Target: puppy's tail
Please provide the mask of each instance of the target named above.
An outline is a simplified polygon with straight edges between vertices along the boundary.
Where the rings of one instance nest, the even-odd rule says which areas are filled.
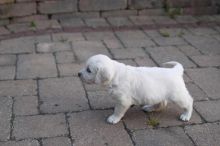
[[[183,75],[184,70],[183,66],[179,63],[174,61],[170,61],[170,62],[163,63],[163,65],[170,65],[168,64],[173,65],[174,65],[173,69],[174,69],[179,73],[182,75]]]

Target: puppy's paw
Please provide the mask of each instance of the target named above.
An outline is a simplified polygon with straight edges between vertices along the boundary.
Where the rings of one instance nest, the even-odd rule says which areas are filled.
[[[180,120],[185,121],[189,121],[190,119],[190,118],[189,114],[185,113],[184,113],[180,116]]]
[[[116,115],[112,115],[108,117],[107,122],[111,124],[115,124],[119,122],[120,120],[121,119],[115,116]]]

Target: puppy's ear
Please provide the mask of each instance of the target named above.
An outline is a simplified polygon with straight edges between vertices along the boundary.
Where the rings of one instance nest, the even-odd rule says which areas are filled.
[[[97,72],[95,79],[95,83],[98,84],[104,84],[109,81],[110,81],[111,77],[111,74],[109,69],[107,68],[109,67],[105,67],[102,65],[98,65]]]

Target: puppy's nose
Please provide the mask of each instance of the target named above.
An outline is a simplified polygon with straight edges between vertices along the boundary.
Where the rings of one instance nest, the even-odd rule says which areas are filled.
[[[81,74],[79,71],[78,76],[81,77],[82,73]]]

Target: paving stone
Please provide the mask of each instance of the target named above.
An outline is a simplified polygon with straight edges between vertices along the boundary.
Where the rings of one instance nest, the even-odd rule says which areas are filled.
[[[207,54],[211,54],[215,55],[220,54],[220,50],[219,47],[220,46],[220,42],[213,38],[209,36],[199,36],[187,35],[182,36],[190,43],[195,47],[201,51],[202,53]]]
[[[152,16],[152,18],[156,24],[161,25],[174,24],[178,23],[174,20],[166,16]]]
[[[84,33],[85,36],[87,40],[104,40],[104,39],[108,40],[111,39],[109,40],[115,39],[116,39],[116,38],[112,32],[106,32],[108,31],[104,32],[88,32]]]
[[[43,102],[40,106],[40,110],[45,113],[51,113],[75,111],[79,111],[88,109],[88,102],[85,96],[85,92],[81,83],[79,79],[75,77],[67,77],[63,78],[54,78],[42,80],[39,81],[39,85],[40,99]]]
[[[124,49],[111,49],[111,51],[115,59],[130,59],[138,57],[143,57],[147,56],[143,50],[142,48],[128,48]]]
[[[126,10],[122,10],[108,11],[102,11],[101,13],[101,17],[123,17],[128,16],[137,15],[137,10],[130,10],[124,9]]]
[[[1,19],[0,22],[0,26],[7,25],[9,24],[9,19]]]
[[[1,67],[0,65],[0,80],[3,80],[14,79],[15,75],[15,67],[13,66],[3,66]]]
[[[138,65],[139,66],[153,67],[158,66],[152,61],[153,60],[148,57],[138,57],[134,59],[136,60],[135,61]]]
[[[37,88],[36,81],[32,80],[17,80],[15,81],[0,81],[0,96],[20,96],[31,95],[35,95],[38,93],[36,92]]]
[[[39,30],[46,29],[61,29],[61,27],[57,20],[38,20],[33,22],[35,23],[37,29]]]
[[[13,23],[17,23],[30,22],[33,24],[34,21],[43,20],[48,20],[48,16],[46,15],[38,14],[34,14],[36,15],[32,15],[20,17],[14,17],[11,22]]]
[[[107,87],[98,85],[99,84],[84,84],[86,89],[86,91],[95,91],[93,92],[100,91],[107,91]]]
[[[201,55],[200,51],[194,47],[193,47],[189,45],[181,45],[176,47],[179,48],[182,52],[188,56],[190,56]]]
[[[107,47],[108,48],[112,48],[112,49],[116,48],[116,49],[120,48],[124,48],[123,47],[119,40],[115,39],[105,39],[103,40],[104,42]]]
[[[220,83],[219,85],[220,79],[220,71],[218,69],[210,68],[205,68],[201,69],[191,69],[186,71],[190,78],[205,92],[208,96],[209,97],[213,99],[219,99],[220,97]]]
[[[57,41],[62,42],[67,42],[76,41],[80,41],[85,40],[82,34],[83,33],[53,33],[52,36],[53,41],[59,42]]]
[[[29,55],[19,55],[18,58],[17,78],[21,79],[30,78],[35,78],[56,77],[57,75],[57,71],[56,67],[55,60],[52,54],[31,54]]]
[[[196,102],[194,106],[195,106],[195,108],[202,116],[203,117],[204,117],[206,121],[210,122],[219,121],[220,119],[220,112],[219,114],[220,106],[220,101],[205,101],[201,102]]]
[[[191,83],[192,81],[186,74],[186,73],[183,74],[183,78],[185,82],[186,83]]]
[[[29,31],[35,31],[36,29],[36,27],[30,23],[28,22],[25,22],[21,23],[15,23],[7,25],[7,27],[10,31],[15,33]]]
[[[182,38],[178,37],[157,37],[159,38],[154,38],[154,40],[158,45],[163,46],[180,45],[187,45],[187,41],[186,43]]]
[[[129,40],[133,39],[137,39],[135,40],[140,39],[149,39],[149,37],[148,36],[144,34],[145,33],[139,30],[132,30],[134,31],[130,30],[128,31],[117,31],[115,32],[117,36],[121,39],[131,39]]]
[[[105,120],[109,114],[113,111],[88,111],[84,112],[76,113],[71,114],[69,119],[71,135],[72,139],[74,139],[75,143],[73,144],[78,145],[87,146],[94,145],[96,146],[111,145],[132,146],[132,143],[127,133],[124,129],[122,122],[119,123],[113,126],[114,125],[107,124]]]
[[[147,122],[149,118],[149,116],[142,111],[140,107],[135,107],[137,106],[133,107],[132,107],[128,110],[123,118],[123,120],[125,123],[127,128],[132,131],[137,130],[148,128]]]
[[[0,42],[0,54],[7,54],[11,53],[9,54],[24,53],[32,53],[34,50],[34,44],[31,40],[30,38],[18,38],[16,39],[4,40]]]
[[[147,30],[149,29],[143,31],[150,37],[153,38],[162,37],[161,32],[160,34],[158,30]]]
[[[41,43],[37,44],[37,52],[47,53],[48,52],[64,51],[71,50],[71,47],[69,43],[67,42],[54,42],[52,43]]]
[[[7,97],[0,97],[0,132],[1,130],[0,135],[0,140],[3,141],[4,141],[10,138],[10,123],[12,112],[12,104],[13,102],[11,97],[9,96]]]
[[[77,76],[79,71],[83,68],[83,64],[59,64],[58,67],[60,75],[61,76]]]
[[[61,1],[44,1],[39,3],[38,7],[38,11],[41,13],[46,14],[61,13],[70,12],[77,11],[77,1],[75,0],[65,0]]]
[[[128,26],[132,26],[133,25],[129,19],[125,17],[111,17],[107,18],[108,21],[112,26],[117,27]]]
[[[69,51],[64,51],[60,52],[56,52],[55,56],[56,56],[57,63],[72,63],[76,60],[75,59],[73,52]]]
[[[212,16],[208,15],[202,15],[200,16],[196,16],[196,19],[200,20],[198,21],[207,22],[214,22],[215,20],[216,19]]]
[[[87,24],[87,26],[95,28],[98,27],[108,27],[109,25],[105,19],[103,18],[90,18],[88,19],[84,19],[86,24]]]
[[[209,56],[203,55],[201,56],[193,56],[191,57],[193,61],[201,67],[205,67],[216,66],[220,66],[220,55],[213,56]]]
[[[65,117],[63,114],[59,114],[57,115],[45,115],[27,116],[15,117],[14,122],[14,126],[13,135],[16,139],[33,138],[39,138],[48,137],[61,136],[67,134],[67,127],[65,119]]]
[[[64,27],[81,27],[85,26],[85,25],[81,18],[67,18],[69,19],[64,18],[60,20],[61,25]]]
[[[38,100],[37,96],[23,96],[21,97],[15,97],[14,108],[14,114],[17,115],[33,115],[38,114]]]
[[[127,5],[127,2],[124,0],[121,1],[115,0],[110,1],[106,0],[82,0],[84,1],[79,1],[79,9],[82,11],[93,11],[108,10],[112,10],[125,9]]]
[[[124,59],[122,60],[116,60],[116,61],[126,64],[124,65],[137,66],[136,62],[131,59]]]
[[[182,16],[176,16],[175,19],[178,23],[184,23],[182,24],[187,23],[196,23],[198,21],[195,17],[191,16],[186,16],[188,15],[184,16],[180,15]]]
[[[167,107],[163,110],[159,112],[153,112],[149,113],[150,119],[154,119],[158,120],[159,124],[158,128],[159,127],[164,127],[177,126],[182,125],[195,124],[202,123],[202,121],[199,115],[194,111],[193,110],[192,116],[189,122],[184,122],[179,119],[180,115],[185,111],[178,106],[174,104],[170,103],[169,103]],[[147,125],[150,127],[151,127],[151,125]]]
[[[136,144],[136,146],[150,145],[159,146],[185,146],[185,145],[189,146],[193,146],[193,144],[190,140],[185,134],[182,128],[178,127],[172,127],[174,128],[158,129],[149,129],[145,130],[137,131],[133,133],[133,137]]]
[[[188,28],[188,30],[189,30],[193,33],[191,34],[198,35],[211,35],[218,34],[218,32],[211,28],[200,27],[198,28]]]
[[[153,25],[154,23],[151,17],[147,16],[130,16],[129,19],[136,25]]]
[[[14,65],[16,64],[16,56],[14,55],[0,55],[0,66]]]
[[[55,138],[51,138],[43,139],[42,142],[43,146],[71,146],[71,142],[69,138],[65,137],[57,137]]]
[[[158,32],[160,35],[160,36],[165,37],[180,37],[187,34],[189,34],[191,33],[187,30],[183,28],[161,28],[163,29],[159,29]]]
[[[0,25],[0,35],[3,35],[11,33],[4,27],[1,27]]]
[[[40,146],[37,140],[23,140],[21,141],[14,141],[0,142],[0,145],[3,146]]]
[[[96,91],[92,92],[86,92],[88,93],[88,97],[91,105],[93,109],[100,109],[113,108],[115,104],[115,103],[112,96],[106,91]]]
[[[73,44],[73,48],[76,54],[78,60],[79,58],[79,61],[85,61],[90,57],[97,54],[102,54],[106,55],[110,57],[110,55],[105,47],[102,42],[96,41],[78,41],[71,43]]]
[[[153,58],[157,63],[161,65],[163,63],[170,61],[175,61],[180,62],[183,66],[184,67],[186,68],[191,67],[195,67],[195,65],[181,52],[175,47],[170,46],[168,47],[160,47],[150,48],[146,48],[146,50]]]
[[[201,100],[208,100],[208,98],[206,94],[205,95],[204,91],[202,91],[199,87],[192,83],[187,83],[186,85],[188,90],[192,97],[193,97],[194,101]]]
[[[154,42],[152,40],[148,39],[121,39],[121,40],[125,47],[149,47],[156,46]]]
[[[220,134],[219,136],[220,131],[220,127],[219,123],[206,123],[208,124],[197,125],[189,126],[185,127],[186,133],[190,134],[189,135],[195,143],[195,144],[200,146],[217,145],[215,146],[219,145],[220,139]]]

